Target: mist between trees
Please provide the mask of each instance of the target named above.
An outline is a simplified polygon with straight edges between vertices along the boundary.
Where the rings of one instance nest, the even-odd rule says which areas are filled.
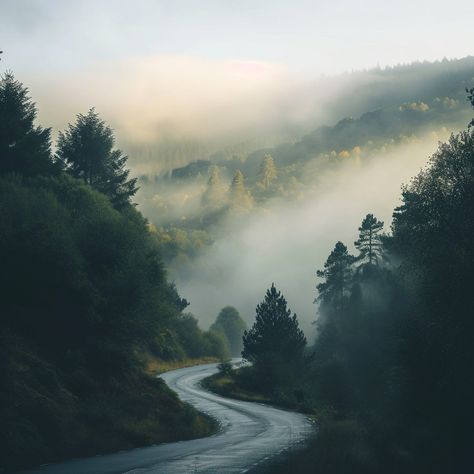
[[[50,129],[35,125],[36,107],[27,90],[10,72],[0,78],[0,250],[1,271],[0,338],[2,353],[0,360],[0,469],[32,465],[69,457],[89,455],[167,441],[209,435],[217,429],[214,422],[180,401],[160,380],[145,373],[150,360],[177,361],[186,358],[227,358],[241,350],[238,343],[246,326],[234,308],[224,308],[211,331],[202,332],[195,317],[183,311],[189,305],[167,278],[156,236],[149,229],[148,223],[131,202],[138,188],[126,167],[127,157],[115,146],[114,133],[93,109],[77,117],[58,138],[56,153],[52,152]]]
[[[317,281],[315,302],[319,308],[317,340],[305,349],[306,341],[282,294],[272,286],[257,309],[257,320],[244,338],[243,354],[254,365],[226,375],[229,393],[262,395],[268,401],[314,414],[319,422],[318,435],[304,450],[265,472],[340,473],[415,473],[470,472],[474,440],[473,384],[469,375],[474,359],[474,348],[471,342],[474,308],[471,292],[473,280],[470,268],[474,258],[474,246],[471,236],[474,230],[474,129],[472,121],[468,129],[452,135],[447,142],[441,143],[424,168],[402,188],[401,204],[394,209],[390,233],[383,233],[383,222],[372,214],[367,214],[353,234],[355,254],[341,241],[336,242],[325,263],[316,273]],[[467,93],[474,107],[474,88]],[[212,383],[219,390],[218,379]]]

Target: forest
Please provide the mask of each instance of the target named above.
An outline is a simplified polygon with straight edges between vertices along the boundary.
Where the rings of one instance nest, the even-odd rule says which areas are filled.
[[[215,423],[179,400],[151,370],[155,366],[187,360],[217,360],[240,353],[240,336],[247,327],[234,307],[223,308],[210,331],[202,331],[194,315],[184,312],[188,304],[169,280],[162,260],[156,234],[131,200],[137,190],[137,180],[129,176],[126,156],[116,147],[112,130],[93,109],[81,115],[60,134],[53,150],[50,129],[35,124],[37,109],[26,87],[8,71],[0,80],[0,247],[2,298],[0,304],[0,343],[2,350],[0,361],[0,425],[0,469],[33,465],[80,455],[89,455],[160,442],[206,435],[215,432]]]
[[[332,82],[340,84],[337,95],[324,104],[313,105],[324,117],[315,120],[290,141],[283,138],[277,145],[238,153],[219,152],[203,156],[198,148],[191,155],[200,159],[189,158],[180,167],[178,156],[167,166],[167,161],[155,160],[156,172],[149,161],[140,154],[132,159],[140,189],[137,194],[140,209],[154,226],[163,258],[171,276],[190,299],[192,311],[207,324],[212,324],[207,315],[217,310],[199,295],[218,287],[213,296],[221,307],[231,303],[243,314],[250,314],[264,287],[254,292],[244,288],[252,302],[248,304],[240,298],[227,302],[218,295],[228,295],[251,272],[268,285],[275,279],[287,286],[308,332],[313,311],[309,297],[310,285],[299,291],[290,279],[278,274],[286,264],[303,280],[308,281],[309,261],[306,256],[315,253],[318,260],[324,257],[325,247],[330,245],[328,232],[315,228],[318,222],[352,221],[347,228],[361,218],[371,200],[378,204],[371,210],[388,223],[391,209],[398,198],[400,184],[416,174],[440,141],[448,141],[450,133],[462,130],[471,115],[469,104],[465,99],[465,89],[472,87],[474,64],[472,56],[459,60],[417,63],[396,67],[349,73],[331,78]],[[283,241],[274,243],[275,256],[271,262],[260,257],[267,250],[259,242],[266,226],[275,230],[267,239],[285,232],[284,221],[299,228],[290,239],[300,239],[296,253]],[[246,252],[240,273],[229,254],[235,246],[245,245]],[[374,189],[371,197],[356,188],[358,182],[368,181]],[[359,206],[348,216],[341,211],[347,199]],[[322,243],[318,248],[303,237],[309,232]],[[314,227],[305,227],[299,222],[303,218],[315,222]],[[308,214],[292,221],[292,215],[303,209]],[[330,89],[327,81],[313,86]],[[304,90],[309,102],[312,92]],[[286,216],[278,224],[278,215]],[[333,202],[327,203],[331,191]],[[340,239],[349,238],[348,231]],[[393,173],[391,181],[385,175]]]
[[[473,117],[474,89],[467,86],[473,60],[465,62],[400,68],[412,79],[422,70],[433,70],[431,89],[415,101],[400,93],[397,103],[319,128],[296,141],[255,151],[247,156],[195,161],[162,176],[133,176],[126,153],[117,147],[114,132],[94,108],[78,114],[53,142],[52,130],[37,124],[38,110],[27,88],[9,71],[0,78],[0,285],[3,294],[0,303],[0,425],[0,470],[17,469],[70,458],[211,435],[219,431],[216,421],[179,399],[156,374],[168,368],[207,362],[219,362],[219,372],[204,381],[206,388],[226,396],[267,403],[306,414],[318,428],[306,446],[264,469],[271,473],[408,473],[469,472],[474,444],[474,385],[470,379],[474,350],[471,340],[473,331],[472,266],[474,259],[474,118],[459,131],[459,122]],[[402,187],[401,198],[389,225],[368,208],[350,242],[336,241],[321,268],[314,270],[312,334],[305,330],[280,289],[278,276],[267,268],[259,269],[271,284],[254,314],[240,314],[232,299],[246,299],[241,287],[218,293],[230,303],[207,315],[207,330],[200,326],[204,321],[188,311],[189,302],[182,296],[167,271],[187,270],[199,258],[212,259],[213,245],[250,219],[263,220],[281,205],[284,220],[304,198],[318,200],[327,176],[334,176],[350,161],[350,170],[363,169],[390,153],[396,156],[402,144],[417,142],[427,134],[442,140],[424,168]],[[235,370],[227,360],[241,355],[248,364]],[[173,208],[174,193],[182,197],[179,209]],[[243,256],[230,256],[223,250],[231,265]],[[259,279],[249,272],[249,286]],[[234,227],[220,226],[231,217]],[[182,189],[194,189],[191,200]],[[454,86],[446,86],[446,77],[453,78]],[[155,192],[163,184],[163,196]]]
[[[394,209],[390,230],[374,214],[368,213],[354,233],[356,255],[351,254],[344,242],[336,242],[323,267],[316,271],[317,338],[309,345],[283,295],[272,285],[257,308],[255,323],[243,336],[243,357],[252,362],[251,366],[232,371],[222,366],[220,373],[207,380],[207,386],[217,392],[247,400],[258,399],[312,414],[319,424],[317,433],[307,447],[292,454],[286,461],[259,472],[344,473],[417,473],[470,473],[474,441],[473,384],[470,379],[474,350],[471,339],[474,309],[471,293],[473,282],[470,266],[474,260],[474,123],[473,119],[466,129],[449,137],[430,158],[424,169],[402,188],[401,204]],[[469,89],[467,98],[474,108],[474,89]]]

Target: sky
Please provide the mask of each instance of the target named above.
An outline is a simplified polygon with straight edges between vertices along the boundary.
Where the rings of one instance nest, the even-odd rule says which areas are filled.
[[[151,56],[181,56],[202,58],[206,60],[269,63],[287,70],[291,74],[332,74],[350,70],[422,60],[462,57],[472,53],[472,19],[474,15],[474,2],[467,0],[438,1],[408,0],[385,2],[378,0],[167,0],[67,0],[0,0],[0,48],[4,50],[4,59],[14,71],[33,71],[38,74],[92,68],[99,62],[126,60]]]
[[[395,2],[344,0],[50,0],[0,0],[0,50],[4,50],[0,72],[10,69],[20,81],[26,84],[38,106],[40,123],[53,128],[53,136],[81,113],[92,107],[113,127],[121,147],[127,151],[136,145],[189,141],[204,143],[206,150],[215,151],[226,145],[260,141],[259,146],[269,146],[281,139],[282,131],[305,126],[308,130],[319,125],[316,112],[338,92],[336,82],[319,87],[317,81],[343,72],[416,61],[459,58],[472,54],[472,19],[474,15],[474,2],[467,0],[440,1],[402,0]]]

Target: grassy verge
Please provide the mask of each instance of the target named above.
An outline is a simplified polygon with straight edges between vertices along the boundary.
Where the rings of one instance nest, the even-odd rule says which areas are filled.
[[[165,361],[157,358],[150,355],[145,355],[145,360],[146,372],[150,375],[158,375],[165,372],[181,368],[210,363],[215,363],[219,361],[219,359],[212,357],[190,358],[186,358],[179,360],[173,360]]]
[[[32,347],[20,340],[14,340],[15,344],[5,344],[3,365],[7,374],[11,374],[11,380],[0,393],[0,472],[8,472],[45,463],[55,462],[75,457],[83,457],[174,441],[209,436],[218,431],[218,423],[180,400],[177,396],[161,379],[146,373],[138,367],[119,372],[113,376],[99,372],[95,374],[79,370],[74,372],[64,371],[41,358]],[[174,368],[179,365],[167,363],[159,366],[161,370]],[[199,363],[203,360],[187,360],[180,364]]]
[[[208,390],[220,395],[245,401],[272,404],[272,399],[258,392],[242,388],[238,383],[233,375],[218,373],[206,378],[201,382],[202,386]]]
[[[373,447],[373,443],[365,429],[353,419],[343,416],[331,409],[319,406],[314,402],[302,401],[293,395],[289,388],[268,393],[262,393],[257,390],[255,384],[251,384],[252,390],[247,386],[247,382],[251,375],[252,368],[243,368],[226,373],[218,373],[205,379],[201,384],[207,389],[217,394],[246,401],[265,403],[283,408],[296,410],[304,413],[316,422],[317,430],[312,438],[301,448],[286,452],[276,457],[266,465],[261,465],[250,474],[286,474],[290,472],[318,474],[374,474],[382,471],[377,455]]]

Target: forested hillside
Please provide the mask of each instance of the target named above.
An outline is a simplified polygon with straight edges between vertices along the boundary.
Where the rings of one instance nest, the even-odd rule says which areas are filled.
[[[474,244],[471,237],[474,231],[474,124],[472,120],[468,129],[452,135],[431,157],[426,167],[403,187],[401,203],[394,211],[391,232],[374,214],[368,213],[354,233],[355,255],[344,242],[336,242],[323,267],[316,271],[317,339],[307,350],[295,316],[291,316],[284,298],[273,286],[258,307],[254,325],[244,336],[243,356],[253,362],[253,366],[215,377],[209,384],[214,389],[239,396],[263,396],[266,400],[313,414],[320,429],[309,447],[267,472],[336,473],[469,473],[472,469],[474,410],[472,404],[474,385],[470,379],[474,350],[472,343],[474,305],[471,294],[474,283],[470,267],[474,259]],[[474,108],[474,88],[467,97]]]
[[[356,168],[364,168],[398,151],[403,146],[448,139],[450,130],[458,130],[468,120],[470,111],[465,99],[465,89],[472,86],[474,75],[474,58],[468,57],[460,60],[421,63],[353,73],[334,78],[332,82],[340,85],[341,93],[323,107],[326,123],[292,141],[242,155],[215,154],[158,175],[144,174],[139,177],[141,189],[138,196],[141,208],[156,227],[163,254],[173,270],[181,270],[188,260],[201,255],[212,243],[226,236],[225,221],[229,216],[256,215],[272,206],[275,201],[296,202],[311,198],[319,192],[328,174],[333,173],[350,164]],[[320,86],[330,87],[329,79]]]
[[[115,146],[113,132],[93,110],[78,117],[59,137],[54,153],[51,145],[50,130],[36,125],[36,108],[23,85],[7,72],[0,81],[0,259],[1,263],[0,342],[2,353],[0,360],[0,468],[36,464],[64,458],[210,434],[214,429],[213,423],[182,402],[160,380],[145,374],[145,364],[152,358],[175,361],[186,358],[224,357],[230,352],[226,339],[217,332],[203,332],[192,315],[183,313],[187,303],[167,279],[156,236],[131,201],[138,187],[126,168],[127,157]]]

